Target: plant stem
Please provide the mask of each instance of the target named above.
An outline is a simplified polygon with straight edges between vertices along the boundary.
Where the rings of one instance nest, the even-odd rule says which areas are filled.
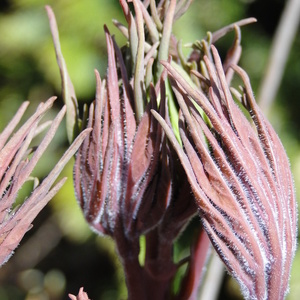
[[[124,232],[125,232],[124,228],[122,224],[122,220],[119,220],[118,224],[116,225],[116,229],[114,235],[114,239],[116,243],[118,253],[122,263],[126,279],[126,283],[128,292],[128,300],[147,300],[146,293],[144,286],[144,275],[143,268],[140,266],[138,258],[139,252],[140,251],[139,242],[138,238],[133,240],[132,240],[125,236]]]
[[[265,75],[261,84],[260,90],[258,94],[258,101],[263,111],[267,114],[273,102],[279,87],[282,78],[286,63],[291,47],[293,41],[297,31],[300,20],[300,0],[289,0],[286,4],[285,8],[282,14],[273,42],[270,53],[270,57],[268,63]]]
[[[149,232],[146,236],[146,247],[145,268],[146,288],[148,292],[149,299],[156,299],[158,300],[169,299],[170,295],[170,290],[172,281],[177,269],[177,268],[173,262],[173,244],[172,240],[166,240],[161,238],[159,234],[159,230],[157,228]]]

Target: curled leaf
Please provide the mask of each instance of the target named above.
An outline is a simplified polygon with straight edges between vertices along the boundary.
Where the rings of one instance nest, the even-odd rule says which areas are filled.
[[[63,98],[67,108],[66,121],[67,132],[69,143],[73,141],[78,133],[79,128],[78,127],[78,104],[74,88],[67,70],[67,67],[62,53],[60,44],[59,39],[59,35],[56,21],[55,16],[50,6],[45,6],[48,16],[53,40],[56,54],[56,57],[60,72],[62,84],[62,90]]]

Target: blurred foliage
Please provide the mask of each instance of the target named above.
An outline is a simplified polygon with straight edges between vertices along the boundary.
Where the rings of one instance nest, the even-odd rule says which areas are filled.
[[[4,128],[23,100],[31,100],[28,116],[40,101],[44,101],[52,95],[61,95],[60,79],[44,4],[51,5],[56,15],[63,53],[80,103],[91,102],[94,96],[95,86],[94,71],[96,67],[104,76],[106,68],[106,47],[104,38],[103,25],[107,24],[119,43],[123,43],[124,39],[110,21],[116,19],[122,22],[124,19],[117,0],[89,0],[83,1],[61,0],[2,0],[0,4],[0,128]],[[68,176],[69,180],[57,196],[36,220],[34,228],[29,231],[13,258],[0,271],[0,299],[67,299],[67,292],[76,293],[80,286],[84,286],[92,299],[126,299],[126,291],[123,274],[115,252],[113,243],[107,238],[96,237],[85,223],[75,199],[72,184],[72,162],[64,171],[63,176]],[[242,37],[243,52],[240,65],[248,72],[252,82],[254,93],[258,88],[265,69],[273,36],[285,1],[221,0],[195,0],[190,9],[176,24],[174,28],[177,36],[184,44],[204,37],[207,31],[213,31],[239,19],[252,16],[258,18],[258,23],[242,28]],[[283,80],[270,114],[270,119],[283,142],[290,158],[295,180],[296,189],[300,191],[300,120],[299,116],[300,106],[299,98],[300,90],[300,60],[299,55],[300,33],[299,30],[289,57]],[[42,179],[67,148],[65,128],[61,128],[34,174]],[[300,275],[300,252],[298,251],[294,262],[291,279],[291,291],[288,300],[298,299]],[[220,299],[240,299],[231,279],[225,278]],[[233,36],[229,35],[220,40],[217,45],[222,55],[230,45]],[[182,235],[175,252],[177,256],[187,252]],[[53,110],[54,115],[63,104],[60,96]]]

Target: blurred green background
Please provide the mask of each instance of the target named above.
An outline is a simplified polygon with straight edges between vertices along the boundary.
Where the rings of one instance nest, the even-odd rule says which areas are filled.
[[[62,49],[80,104],[89,103],[93,100],[95,88],[94,69],[97,68],[104,77],[106,67],[106,49],[102,25],[107,24],[111,32],[115,33],[117,41],[122,44],[124,40],[112,23],[112,19],[124,20],[119,4],[117,0],[89,0],[83,1],[61,0],[1,0],[0,5],[0,129],[4,127],[24,100],[30,100],[31,104],[26,115],[30,115],[39,103],[54,95],[59,97],[52,112],[52,117],[62,107],[60,79],[44,4],[51,5],[56,15],[59,29]],[[0,300],[13,299],[67,299],[68,292],[77,293],[79,287],[84,286],[91,299],[126,299],[126,291],[123,274],[115,252],[114,245],[110,239],[95,236],[85,223],[75,199],[72,184],[72,161],[62,173],[70,178],[63,188],[35,220],[33,229],[28,232],[13,257],[0,271]],[[252,16],[258,19],[257,23],[242,28],[242,38],[243,52],[240,64],[249,74],[256,95],[265,71],[271,44],[285,1],[217,0],[195,0],[190,9],[175,25],[174,30],[177,36],[185,43],[204,38],[207,31],[214,31],[239,19]],[[281,138],[290,159],[297,191],[300,186],[300,103],[299,99],[300,91],[300,30],[297,35],[290,52],[281,86],[268,116]],[[57,135],[33,174],[43,179],[67,147],[65,128],[62,125]],[[291,279],[291,290],[288,300],[297,299],[300,294],[300,252],[298,251],[294,262]],[[228,276],[224,280],[219,299],[241,299]],[[217,43],[221,52],[225,52],[232,40],[233,34]]]

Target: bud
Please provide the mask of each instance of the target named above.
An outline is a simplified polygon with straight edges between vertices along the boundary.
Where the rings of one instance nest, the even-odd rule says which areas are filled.
[[[183,148],[178,143],[173,132],[164,120],[156,112],[152,112],[160,122],[177,153],[185,170],[197,202],[203,224],[215,249],[225,264],[228,270],[237,280],[246,299],[283,299],[288,291],[288,284],[292,260],[296,249],[297,225],[297,210],[292,177],[286,153],[276,133],[255,102],[249,79],[245,71],[234,64],[230,66],[241,78],[244,84],[241,95],[233,89],[251,118],[247,118],[235,102],[231,93],[227,76],[231,68],[224,69],[215,47],[211,45],[212,56],[205,55],[201,63],[207,73],[207,77],[195,72],[201,82],[198,88],[188,83],[169,62],[163,63],[167,70],[181,110],[179,125]]]
[[[90,300],[86,292],[85,293],[82,287],[81,287],[77,296],[75,296],[71,294],[69,294],[70,299],[73,300]]]

